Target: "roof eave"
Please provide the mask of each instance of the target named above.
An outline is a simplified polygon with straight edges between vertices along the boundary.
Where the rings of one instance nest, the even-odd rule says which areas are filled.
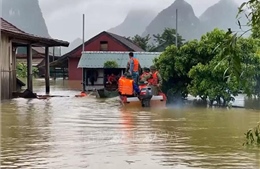
[[[10,36],[15,39],[27,41],[32,43],[32,45],[39,46],[44,46],[53,47],[60,46],[67,47],[69,46],[69,42],[60,40],[52,39],[41,37],[34,36],[30,34],[23,34],[15,32],[9,31],[10,30],[1,29],[1,33],[8,34],[6,35]]]

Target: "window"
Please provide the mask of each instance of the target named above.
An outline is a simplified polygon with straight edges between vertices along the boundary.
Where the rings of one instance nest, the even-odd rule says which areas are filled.
[[[108,42],[106,41],[100,41],[100,51],[108,51]]]

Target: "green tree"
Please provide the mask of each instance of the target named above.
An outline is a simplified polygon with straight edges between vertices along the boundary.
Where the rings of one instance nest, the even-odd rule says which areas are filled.
[[[161,52],[165,50],[168,46],[175,44],[176,44],[176,30],[174,29],[169,28],[165,28],[165,29],[162,34],[158,34],[154,35],[153,34],[154,40],[156,43],[157,44],[153,45],[155,47],[150,50],[152,51]],[[178,46],[179,47],[182,45],[184,40],[181,35],[178,34],[177,36]]]
[[[241,61],[241,68],[243,72],[240,77],[235,76],[229,66],[229,62],[231,61],[232,56],[231,54],[229,59],[222,59],[221,55],[217,53],[212,60],[208,63],[204,64],[200,63],[193,67],[189,72],[189,76],[192,80],[188,88],[189,93],[195,96],[199,96],[204,100],[209,99],[211,104],[216,101],[219,106],[227,106],[230,101],[233,100],[233,96],[236,96],[240,90],[256,95],[259,95],[259,87],[260,81],[259,77],[260,65],[260,58],[257,53],[259,44],[259,40],[251,38],[239,38],[234,48],[236,55]],[[242,80],[239,79],[243,79],[243,83],[238,83]],[[218,65],[217,67],[214,65]]]
[[[236,78],[233,75],[232,77],[228,79],[223,77],[224,71],[227,75],[229,73],[227,70],[228,65],[227,62],[220,62],[223,64],[221,64],[215,69],[214,70],[215,65],[220,61],[216,58],[215,58],[208,63],[204,65],[201,63],[198,64],[191,69],[189,73],[189,77],[192,78],[191,84],[189,84],[188,89],[190,94],[194,96],[199,96],[202,100],[206,101],[208,98],[210,101],[210,105],[213,105],[213,102],[216,101],[218,106],[227,106],[230,101],[234,100],[233,96],[237,96],[238,93],[240,88]]]
[[[225,32],[216,28],[215,30],[206,34],[202,36],[200,41],[196,40],[190,41],[186,43],[178,49],[175,45],[172,45],[166,48],[166,49],[155,62],[156,65],[159,69],[164,81],[163,91],[169,95],[174,97],[179,96],[186,97],[188,93],[188,89],[187,88],[191,81],[191,79],[188,75],[188,73],[192,67],[197,65],[199,63],[205,64],[209,62],[213,58],[217,55],[218,50],[214,50],[217,43],[225,38]]]
[[[243,73],[242,66],[242,62],[240,57],[236,54],[236,50],[235,50],[237,43],[238,39],[245,33],[252,30],[252,37],[255,38],[259,38],[259,34],[260,20],[260,1],[258,0],[249,0],[241,4],[237,17],[238,17],[242,14],[244,14],[247,16],[248,20],[247,26],[250,26],[251,28],[243,33],[242,35],[238,35],[238,32],[236,32],[228,31],[226,35],[226,39],[222,41],[221,45],[218,46],[222,49],[221,56],[223,61],[225,60],[229,60],[228,64],[229,68],[231,71],[231,75],[235,75],[243,85],[247,82],[243,81],[245,80],[240,78],[241,74]],[[251,93],[247,93],[247,95],[251,95]],[[247,14],[248,12],[249,10],[249,14]],[[241,24],[240,27],[242,27]]]
[[[135,35],[134,37],[128,37],[129,41],[130,40],[141,48],[146,51],[149,51],[152,47],[153,46],[149,45],[149,40],[151,39],[150,35],[148,35],[144,37],[143,37],[139,35]]]
[[[27,77],[27,65],[23,63],[17,63],[16,69],[16,73],[18,78],[23,78]],[[33,76],[36,77],[37,77],[37,76],[39,72],[38,68],[34,67],[32,69]]]
[[[116,61],[106,61],[104,64],[104,68],[118,68],[119,67]]]

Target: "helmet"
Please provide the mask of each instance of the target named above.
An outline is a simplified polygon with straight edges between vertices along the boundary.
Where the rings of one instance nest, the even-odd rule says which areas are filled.
[[[144,67],[143,70],[146,71],[150,71],[150,69],[146,67]]]
[[[153,64],[151,67],[150,65],[150,70],[156,70],[156,68]]]

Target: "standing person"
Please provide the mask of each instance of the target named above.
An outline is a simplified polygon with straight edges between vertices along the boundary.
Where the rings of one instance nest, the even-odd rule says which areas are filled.
[[[135,83],[137,84],[138,82],[139,75],[140,65],[138,59],[134,58],[133,56],[134,56],[133,52],[130,52],[129,55],[129,72],[132,76]]]
[[[152,77],[152,81],[151,79],[150,84],[152,87],[153,91],[153,95],[158,95],[159,91],[161,90],[162,84],[162,78],[158,71],[157,70],[155,66],[151,66],[150,69]]]

